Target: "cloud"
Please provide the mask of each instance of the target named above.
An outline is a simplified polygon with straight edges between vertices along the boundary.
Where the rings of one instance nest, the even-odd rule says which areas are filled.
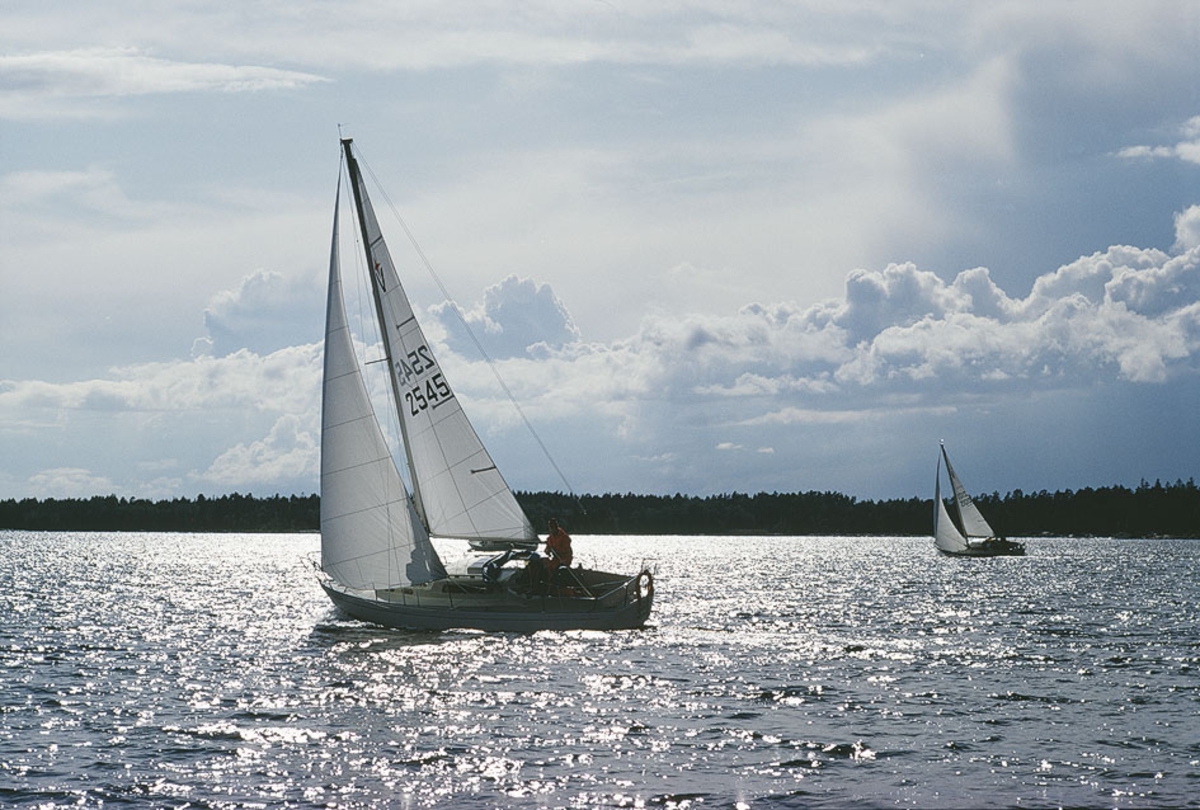
[[[746,305],[729,316],[648,314],[635,334],[608,342],[586,342],[574,331],[567,307],[547,285],[512,276],[495,285],[468,314],[496,351],[496,365],[526,415],[543,432],[558,435],[583,464],[618,470],[640,486],[719,488],[723,459],[756,476],[751,459],[786,466],[799,440],[850,429],[887,435],[897,424],[950,419],[958,408],[1005,408],[1059,392],[1162,386],[1196,377],[1200,364],[1200,250],[1200,244],[1176,254],[1116,245],[1043,274],[1024,298],[1007,295],[984,268],[966,269],[948,281],[909,262],[850,273],[842,297],[807,307],[788,302]],[[141,474],[153,488],[172,481],[234,489],[316,489],[321,346],[308,343],[260,353],[244,348],[191,360],[117,367],[102,378],[70,383],[0,380],[0,435],[10,445],[49,434],[75,455],[47,456],[25,476],[53,491],[119,486],[128,491]],[[548,466],[509,449],[521,421],[485,363],[463,355],[460,338],[437,343],[438,358],[484,439],[521,458],[525,470]],[[214,319],[231,326],[224,334],[245,336],[272,320],[272,305],[290,282],[271,273],[257,273],[209,306]],[[1191,208],[1177,218],[1181,244],[1197,215]],[[115,472],[122,454],[129,456],[127,472]]]
[[[908,262],[848,274],[842,296],[809,307],[789,302],[745,305],[732,315],[650,313],[632,335],[607,342],[578,341],[496,361],[500,372],[530,421],[576,459],[561,466],[586,469],[618,489],[638,480],[645,486],[708,492],[730,477],[772,488],[814,472],[790,469],[799,455],[829,459],[830,470],[847,456],[847,432],[861,445],[876,441],[892,449],[866,450],[895,466],[911,466],[912,458],[902,458],[929,425],[962,423],[966,412],[1001,424],[1039,401],[1077,402],[1133,388],[1154,389],[1167,400],[1200,370],[1200,248],[1176,254],[1117,245],[1042,274],[1025,297],[1009,295],[982,266],[964,270],[948,280]],[[438,356],[470,414],[491,443],[516,444],[520,420],[486,365],[447,350]],[[1028,426],[1028,435],[1042,434],[1042,427]],[[524,464],[542,464],[532,454]]]
[[[319,399],[320,344],[289,347],[262,357],[245,349],[222,358],[202,357],[189,361],[142,364],[110,369],[109,378],[63,383],[39,381],[0,381],[0,413],[9,416],[24,413],[84,411],[145,413],[143,414],[204,412],[248,408],[265,411],[299,412],[308,408]]]
[[[1118,151],[1117,156],[1128,159],[1171,159],[1200,165],[1200,116],[1195,116],[1186,121],[1179,129],[1180,140],[1173,144],[1165,145],[1139,145],[1126,147]]]
[[[1175,227],[1176,237],[1174,249],[1179,252],[1191,251],[1200,246],[1200,205],[1194,205],[1175,216]]]
[[[279,486],[280,482],[310,482],[320,473],[320,446],[318,434],[312,431],[311,421],[294,414],[285,414],[276,421],[265,438],[248,443],[239,443],[222,453],[207,470],[199,475],[198,479],[224,487],[238,488],[257,485],[268,486]]]
[[[469,329],[491,357],[497,359],[524,356],[538,348],[557,349],[579,339],[579,332],[562,302],[554,293],[550,285],[512,275],[485,290],[482,303],[459,316],[450,302],[430,308],[431,312],[440,319],[451,348],[461,354],[474,353]]]
[[[0,380],[0,441],[6,447],[14,486],[24,477],[24,486],[40,496],[49,491],[76,494],[178,495],[183,487],[216,484],[236,490],[260,485],[265,493],[315,490],[315,436],[319,435],[321,345],[293,346],[262,356],[243,350],[224,356],[111,368],[106,378],[64,383],[33,380]]]
[[[1168,312],[1156,311],[1146,303],[1159,298],[1166,277],[1176,276],[1154,261],[1163,257],[1153,250],[1139,254],[1115,247],[1039,279],[1028,299],[1017,302],[1016,311],[1008,317],[979,317],[964,300],[944,315],[933,313],[910,323],[899,322],[882,329],[834,374],[840,382],[873,389],[907,389],[928,380],[958,393],[1004,386],[1010,390],[1051,385],[1074,385],[1086,380],[1112,379],[1109,368],[1117,368],[1117,377],[1138,382],[1165,381],[1170,368],[1191,369],[1191,353],[1197,346],[1188,338],[1190,316],[1186,307],[1174,306]],[[1192,255],[1182,262],[1182,275],[1194,274],[1198,256]],[[1121,290],[1137,289],[1144,311],[1139,311],[1133,295]]]
[[[313,334],[313,324],[320,322],[322,297],[319,288],[310,281],[287,276],[275,271],[258,270],[244,278],[236,289],[222,291],[213,296],[203,314],[208,337],[196,344],[194,353],[224,356],[240,349],[248,349],[258,354],[264,354],[302,342]]]
[[[310,6],[307,17],[315,20],[323,38],[307,42],[309,51],[379,69],[428,70],[438,68],[485,65],[507,67],[579,65],[597,63],[624,65],[742,65],[857,66],[874,59],[883,48],[878,41],[846,34],[840,23],[862,19],[860,14],[824,9],[798,8],[790,4],[759,4],[752,8],[645,3],[619,6],[606,2],[564,5],[543,0],[525,5],[517,13],[505,5],[490,6],[467,2],[442,2],[435,7],[362,3]],[[298,59],[306,55],[289,49],[287,53]]]
[[[85,469],[66,467],[40,470],[29,478],[29,484],[44,498],[62,498],[85,497],[100,494],[107,494],[115,492],[114,485],[107,477],[95,474]]]
[[[0,66],[0,72],[18,77],[34,96],[62,92],[76,98],[166,92],[209,87],[223,91],[292,88],[323,80],[311,73],[260,67],[264,64],[320,65],[322,70],[415,71],[483,66],[504,69],[602,64],[631,66],[862,66],[888,49],[909,47],[893,34],[863,35],[860,30],[874,18],[858,9],[770,3],[719,8],[710,4],[615,4],[602,2],[567,5],[541,0],[520,7],[462,2],[382,4],[368,0],[348,0],[334,5],[304,0],[276,8],[229,8],[227,4],[169,5],[147,15],[139,4],[117,0],[103,5],[67,0],[52,7],[36,6],[6,15],[6,37],[10,52],[27,52]],[[188,62],[155,58],[154,53],[220,54],[220,62]],[[139,48],[72,47],[95,42],[135,43]],[[30,43],[43,50],[48,42],[59,49],[29,53]],[[67,115],[72,108],[59,104],[54,112]]]
[[[747,305],[731,316],[648,316],[635,336],[607,344],[575,342],[547,348],[534,359],[509,356],[500,369],[519,400],[546,418],[590,409],[630,416],[648,399],[695,403],[736,399],[769,403],[769,413],[790,414],[783,421],[847,420],[850,413],[875,410],[879,397],[912,397],[930,409],[967,396],[1002,396],[1042,389],[1108,382],[1157,382],[1199,370],[1200,246],[1173,257],[1158,250],[1115,246],[1042,275],[1026,298],[1012,298],[996,285],[984,267],[962,271],[950,283],[909,263],[849,273],[842,298],[805,308],[793,304]],[[476,365],[456,357],[458,386],[486,401],[495,387]]]
[[[0,90],[0,118],[20,120],[85,117],[95,115],[97,111],[79,102],[92,99],[112,99],[164,94],[203,92],[239,93],[292,89],[325,80],[316,75],[266,67],[187,62],[153,57],[132,48],[83,48],[71,50],[0,56],[0,74],[5,75],[4,89]]]

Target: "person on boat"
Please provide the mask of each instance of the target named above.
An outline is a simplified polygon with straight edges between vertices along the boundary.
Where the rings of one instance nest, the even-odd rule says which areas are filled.
[[[556,519],[551,518],[548,523],[549,534],[545,542],[547,553],[545,560],[546,569],[547,573],[552,574],[561,566],[570,567],[573,557],[571,538],[559,525]]]
[[[545,542],[547,554],[543,556],[535,551],[530,554],[521,578],[524,584],[534,595],[547,595],[557,572],[568,570],[573,558],[570,536],[558,524],[556,519],[550,519],[549,524],[549,535]]]

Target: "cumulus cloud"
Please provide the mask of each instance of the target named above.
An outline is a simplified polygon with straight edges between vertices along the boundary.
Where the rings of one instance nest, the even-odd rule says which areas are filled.
[[[1176,240],[1173,248],[1179,252],[1185,252],[1200,247],[1200,205],[1194,205],[1180,213],[1176,214],[1175,221]]]
[[[5,381],[0,387],[0,414],[7,416],[21,413],[86,411],[155,413],[209,411],[247,408],[266,411],[299,412],[318,402],[321,348],[319,344],[291,347],[263,356],[243,350],[223,358],[203,357],[188,361],[142,364],[111,369],[109,378],[63,383],[39,381]]]
[[[1179,128],[1180,139],[1173,144],[1159,145],[1137,145],[1124,148],[1118,151],[1118,156],[1129,159],[1172,159],[1200,165],[1200,116],[1193,116]]]
[[[502,363],[502,373],[535,420],[571,419],[590,413],[618,437],[639,441],[688,423],[689,430],[712,431],[732,425],[758,429],[888,423],[903,414],[942,418],[966,403],[1023,399],[1040,392],[1119,384],[1159,384],[1200,371],[1200,247],[1172,256],[1157,250],[1115,246],[1042,275],[1025,298],[1012,298],[996,285],[985,268],[965,270],[948,282],[909,263],[853,272],[847,279],[844,297],[814,306],[750,305],[729,316],[657,316],[647,319],[635,336],[609,344],[569,343],[537,359],[513,358]],[[505,407],[478,369],[456,358],[477,412],[493,415]],[[754,445],[715,436],[709,446],[719,451]],[[769,434],[755,438],[756,446],[774,444]]]
[[[50,493],[81,495],[120,492],[143,497],[177,495],[183,486],[216,484],[232,489],[262,485],[271,493],[284,486],[298,492],[314,490],[320,411],[321,345],[292,346],[263,356],[244,350],[224,356],[113,368],[105,378],[63,383],[32,380],[0,380],[0,434],[7,448],[35,447],[37,462],[54,466],[27,471],[25,485],[40,496]],[[18,450],[16,456],[34,457]]]
[[[983,267],[969,268],[946,280],[909,262],[850,273],[842,296],[809,307],[787,302],[747,305],[728,315],[654,313],[630,336],[609,342],[574,341],[497,361],[503,379],[535,426],[567,438],[550,444],[579,455],[575,466],[612,471],[609,485],[624,488],[631,479],[649,487],[719,490],[728,475],[747,482],[771,468],[762,485],[772,488],[810,472],[790,468],[797,453],[844,458],[847,434],[872,437],[897,455],[889,465],[910,465],[916,430],[962,420],[964,412],[1009,414],[1042,397],[1068,401],[1084,392],[1158,389],[1144,396],[1168,398],[1200,370],[1200,247],[1172,255],[1159,250],[1116,245],[1043,274],[1025,297],[1009,295]],[[499,437],[515,442],[520,420],[486,365],[449,351],[439,357],[471,417],[493,443]]]
[[[779,423],[848,421],[875,412],[884,396],[888,413],[899,407],[938,409],[951,401],[984,395],[999,396],[1103,382],[1157,383],[1200,369],[1200,246],[1173,256],[1158,250],[1113,246],[1039,277],[1026,298],[1012,298],[996,285],[985,268],[966,269],[949,282],[910,263],[850,273],[843,297],[806,308],[786,303],[748,305],[729,316],[648,316],[635,336],[608,344],[563,342],[534,357],[509,354],[500,370],[520,401],[544,419],[591,411],[633,420],[647,401],[687,403],[739,400],[759,403],[759,413],[744,420],[773,419]],[[456,357],[455,379],[485,413],[501,405],[491,400],[497,390],[478,366]]]
[[[554,293],[550,285],[512,275],[485,289],[483,301],[460,317],[450,302],[431,308],[432,313],[440,319],[450,347],[461,354],[474,353],[468,327],[490,356],[496,359],[526,356],[539,348],[556,349],[579,339],[579,332],[562,302]]]
[[[213,296],[205,310],[204,321],[208,336],[196,344],[194,353],[222,356],[241,349],[248,349],[261,355],[312,339],[315,325],[320,323],[322,297],[316,286],[308,281],[285,276],[279,272],[258,270],[243,279],[236,289],[222,291]]]
[[[1177,217],[1179,253],[1115,245],[1041,275],[1024,298],[1007,295],[984,268],[966,269],[948,281],[909,262],[848,274],[843,296],[808,307],[789,303],[751,304],[725,316],[654,314],[628,338],[602,343],[584,341],[550,286],[511,276],[488,290],[483,302],[468,313],[523,411],[543,430],[565,425],[574,452],[603,447],[610,460],[618,446],[624,463],[656,468],[665,486],[691,473],[692,453],[716,453],[736,464],[784,460],[796,431],[883,431],[900,420],[941,419],[972,403],[1013,403],[1051,392],[1110,386],[1160,386],[1200,372],[1200,250],[1190,231],[1199,215],[1193,208]],[[54,431],[86,445],[98,424],[139,437],[137,464],[179,458],[179,436],[204,430],[204,453],[151,474],[220,487],[316,486],[321,346],[306,344],[260,353],[244,348],[185,361],[115,368],[105,378],[76,383],[0,380],[0,433],[13,437]],[[493,442],[521,422],[484,362],[467,358],[461,335],[447,334],[438,358],[477,427]],[[223,323],[231,348],[255,331],[256,310],[269,310],[286,280],[261,272],[210,306],[211,321]],[[93,465],[62,459],[36,479],[43,492],[102,487],[119,478]],[[708,474],[718,477],[720,464],[714,460]]]
[[[222,453],[199,478],[221,486],[234,488],[257,485],[277,486],[279,482],[293,482],[312,481],[320,472],[319,438],[312,430],[311,421],[294,414],[285,414],[276,421],[266,437],[249,443],[239,443]]]

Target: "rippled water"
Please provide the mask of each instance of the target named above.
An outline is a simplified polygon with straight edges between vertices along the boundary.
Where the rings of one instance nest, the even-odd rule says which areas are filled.
[[[0,805],[302,806],[657,807],[1029,806],[1142,807],[1200,806],[1200,541],[1030,540],[1028,557],[961,561],[936,556],[928,538],[574,538],[580,561],[625,571],[644,561],[658,567],[656,611],[645,631],[541,633],[530,636],[386,631],[338,618],[300,557],[318,547],[316,535],[57,534],[5,533],[0,535]]]

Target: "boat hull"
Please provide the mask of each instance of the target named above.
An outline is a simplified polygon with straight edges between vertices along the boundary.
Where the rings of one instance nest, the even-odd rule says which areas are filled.
[[[321,585],[336,607],[351,618],[395,629],[435,631],[454,629],[472,629],[493,632],[529,633],[544,630],[606,630],[637,629],[644,625],[650,614],[653,602],[653,581],[649,572],[645,571],[637,576],[618,581],[618,585],[599,598],[553,594],[539,595],[518,593],[502,589],[495,590],[448,588],[416,588],[371,592],[350,592],[327,580],[321,580]]]
[[[1007,556],[1026,556],[1025,548],[1023,544],[1007,540],[993,541],[984,544],[969,546],[964,549],[949,550],[939,545],[935,546],[941,554],[953,557],[970,557],[977,558]]]

